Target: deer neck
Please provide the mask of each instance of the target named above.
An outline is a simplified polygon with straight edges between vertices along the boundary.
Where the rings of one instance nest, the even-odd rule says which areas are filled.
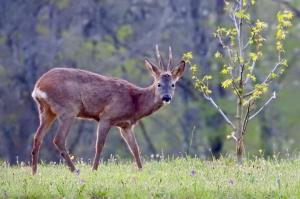
[[[143,88],[138,96],[137,102],[138,108],[137,106],[136,118],[137,120],[141,118],[149,115],[156,111],[160,108],[162,107],[163,103],[161,99],[159,99],[159,97],[156,92],[155,86],[157,85],[153,84],[152,85],[146,88]]]

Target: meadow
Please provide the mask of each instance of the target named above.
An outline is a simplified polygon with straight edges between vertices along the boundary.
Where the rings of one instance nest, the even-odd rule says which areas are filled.
[[[251,160],[247,160],[241,165],[236,164],[234,158],[222,158],[218,160],[203,160],[196,158],[182,158],[165,159],[160,161],[152,160],[145,161],[143,170],[139,171],[132,162],[109,161],[101,164],[97,172],[92,172],[90,165],[83,162],[78,162],[77,166],[80,170],[79,174],[71,173],[64,164],[40,164],[37,175],[32,177],[30,167],[21,163],[17,166],[10,166],[6,163],[2,163],[0,167],[0,198],[300,198],[300,160],[296,158],[292,159],[275,159],[266,160],[262,158],[255,158]]]

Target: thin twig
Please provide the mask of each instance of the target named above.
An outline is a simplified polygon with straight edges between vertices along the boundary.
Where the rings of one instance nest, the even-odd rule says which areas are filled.
[[[217,33],[217,37],[221,45],[225,50],[226,48],[227,53],[231,62],[232,59],[232,55],[230,49],[228,45],[225,45],[225,44],[220,35],[218,34]]]
[[[256,66],[256,61],[253,61],[251,67],[250,74],[252,75],[254,70],[255,64]],[[250,77],[246,77],[245,84],[249,81]]]
[[[218,111],[223,117],[226,121],[227,123],[231,125],[234,130],[236,129],[235,125],[233,123],[222,110],[215,102],[211,97],[204,94],[203,93],[204,98],[209,101],[210,101],[210,102]]]
[[[237,39],[238,37],[238,42],[240,42],[239,38],[240,32],[239,31],[239,27],[236,19],[235,12],[233,15],[233,19],[232,17],[234,24],[234,25],[236,29],[238,34]]]
[[[255,117],[269,104],[272,100],[276,99],[276,93],[274,90],[273,94],[265,103],[258,111],[251,116],[250,115],[249,120],[253,119]]]
[[[267,76],[263,82],[264,83],[268,83],[270,80],[271,74],[272,76],[273,72],[274,74],[277,69],[282,63],[282,61],[278,62],[277,62],[274,67],[271,71]]]
[[[243,48],[244,51],[251,43],[251,42],[253,39],[255,35],[254,33],[248,40],[244,47]],[[253,27],[250,23],[249,26],[251,29]]]
[[[232,82],[233,87],[236,92],[236,93],[238,96],[240,100],[242,100],[242,96],[241,96],[236,84],[235,83],[233,79],[233,84]]]
[[[254,90],[250,91],[249,92],[244,94],[243,96],[244,98],[247,97],[251,96],[254,92]]]
[[[243,85],[243,79],[244,69],[245,65],[243,63],[240,67],[240,71],[241,69],[240,74],[240,87],[244,86]]]
[[[270,78],[273,73],[275,73],[275,72],[277,69],[282,63],[282,61],[278,61],[280,62],[277,62],[273,68],[262,83],[261,84],[268,83],[272,80]],[[254,92],[254,90],[253,90],[251,91],[250,91],[247,93],[243,95],[243,97],[247,97],[253,94]]]
[[[243,49],[244,51],[250,44],[250,40],[251,42],[250,38],[244,46]]]

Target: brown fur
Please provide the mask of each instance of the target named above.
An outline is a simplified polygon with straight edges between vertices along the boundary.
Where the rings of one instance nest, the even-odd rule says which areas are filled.
[[[82,70],[66,68],[54,68],[43,75],[36,83],[33,93],[33,97],[38,105],[40,120],[40,125],[34,137],[34,141],[32,153],[32,168],[33,174],[36,174],[38,157],[40,146],[44,137],[54,120],[57,119],[59,123],[58,131],[53,141],[58,151],[65,160],[71,171],[75,171],[75,167],[70,158],[65,146],[65,141],[74,118],[94,119],[99,122],[97,133],[96,153],[93,164],[93,170],[97,169],[101,152],[104,145],[107,134],[112,126],[119,127],[121,136],[123,137],[135,159],[139,168],[142,168],[138,147],[133,130],[137,121],[159,109],[163,104],[163,102],[157,88],[157,83],[162,75],[167,73],[170,74],[175,82],[181,77],[184,69],[184,63],[171,71],[164,71],[149,62],[148,67],[155,79],[152,85],[146,88],[142,88],[135,85],[124,80],[105,76]],[[181,72],[177,73],[180,66]]]

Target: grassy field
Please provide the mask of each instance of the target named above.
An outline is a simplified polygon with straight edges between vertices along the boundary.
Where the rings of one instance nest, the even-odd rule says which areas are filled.
[[[0,198],[115,198],[228,198],[300,198],[300,159],[288,160],[266,160],[262,159],[248,160],[242,165],[237,165],[232,158],[222,158],[221,160],[207,161],[201,160],[194,158],[180,158],[160,161],[148,161],[144,163],[144,170],[138,171],[133,163],[129,162],[119,163],[106,163],[101,165],[97,172],[92,172],[89,165],[82,163],[78,163],[77,167],[81,170],[79,175],[69,172],[65,165],[40,165],[37,176],[32,176],[28,166],[16,166],[10,167],[3,163],[0,169]]]

